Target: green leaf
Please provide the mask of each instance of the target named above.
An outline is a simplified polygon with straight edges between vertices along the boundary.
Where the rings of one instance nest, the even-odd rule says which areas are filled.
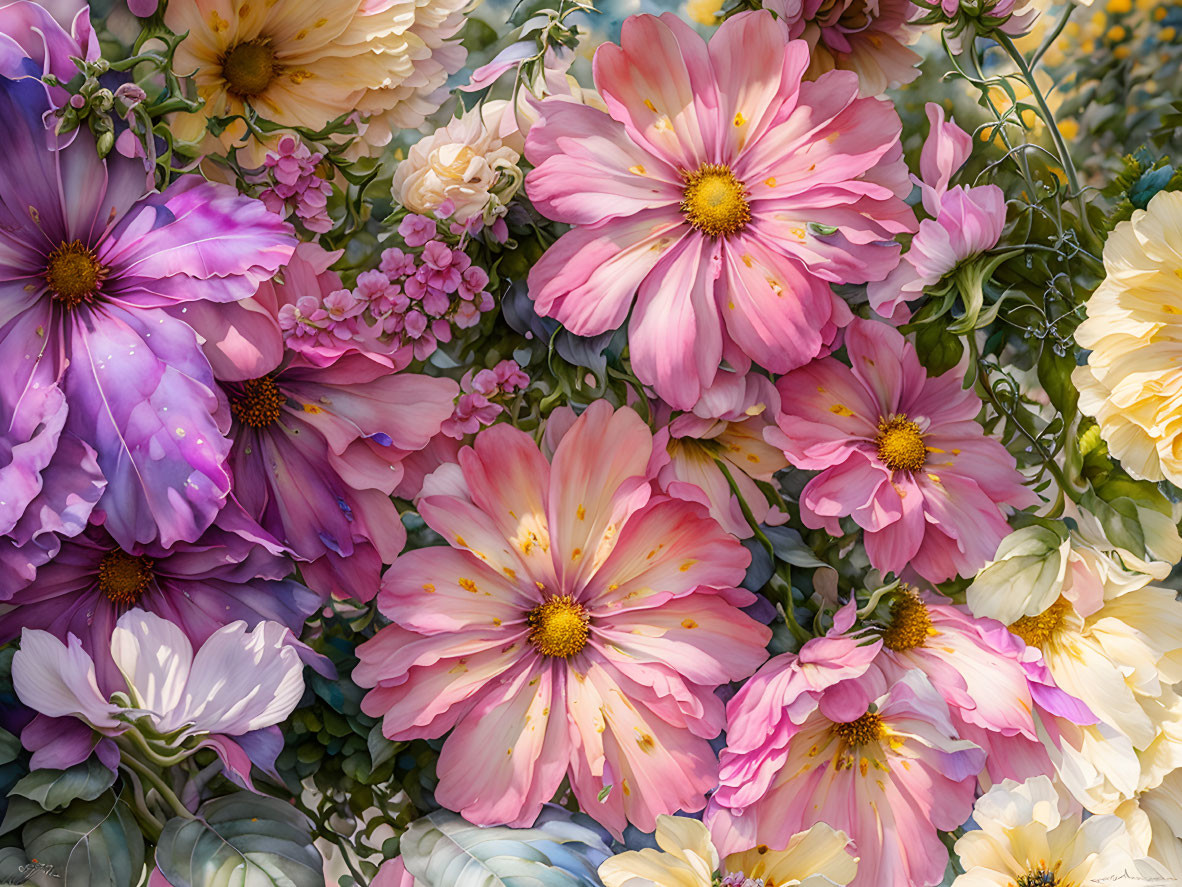
[[[161,873],[176,887],[324,887],[323,862],[312,842],[310,821],[293,806],[277,799],[243,791],[209,801],[200,808],[196,819],[175,818],[166,824],[157,845],[156,862]]]
[[[1127,550],[1136,556],[1143,558],[1146,554],[1144,534],[1135,503],[1128,498],[1120,497],[1107,502],[1091,490],[1087,490],[1080,499],[1080,504],[1099,519],[1104,529],[1105,536],[1113,545]]]
[[[10,763],[18,757],[22,751],[22,747],[18,737],[0,727],[0,766]]]
[[[96,800],[77,800],[63,812],[43,814],[25,825],[22,835],[26,855],[44,865],[54,876],[54,882],[75,887],[134,887],[139,883],[144,864],[144,845],[140,828],[127,805],[108,791]]]
[[[42,769],[34,770],[24,777],[11,789],[10,794],[26,798],[37,803],[46,810],[62,809],[78,799],[89,801],[95,800],[114,784],[116,775],[93,755],[84,762],[65,770]]]
[[[372,727],[367,738],[367,745],[371,760],[372,770],[376,770],[393,758],[405,747],[405,743],[393,742],[385,738],[381,729],[382,725],[380,721]]]

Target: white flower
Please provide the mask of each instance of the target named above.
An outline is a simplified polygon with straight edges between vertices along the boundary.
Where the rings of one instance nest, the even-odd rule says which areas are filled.
[[[451,215],[458,223],[465,224],[478,216],[489,222],[506,211],[506,207],[521,185],[522,173],[519,167],[520,155],[490,133],[478,113],[470,113],[452,121],[412,147],[407,158],[398,165],[392,184],[393,197],[404,207],[421,214],[432,215],[447,201],[455,205]]]
[[[128,730],[130,723],[146,715],[158,735],[175,733],[174,745],[191,736],[211,734],[237,736],[282,722],[293,711],[303,692],[302,666],[285,625],[264,621],[248,632],[244,621],[232,622],[213,633],[194,656],[189,640],[176,624],[136,607],[119,618],[111,639],[113,659],[129,685],[125,696],[113,694],[111,702],[103,698],[97,686],[94,663],[77,638],[69,634],[66,644],[43,630],[25,629],[11,667],[15,693],[29,708],[49,717],[78,717],[100,733],[114,737]]]
[[[1020,783],[1007,779],[976,801],[973,818],[980,830],[969,831],[955,842],[955,850],[966,873],[954,880],[953,887],[996,887],[1017,884],[1027,887],[1080,887],[1137,865],[1136,847],[1121,818],[1111,815],[1092,816],[1082,822],[1079,815],[1069,814],[1049,778],[1043,775]]]
[[[1176,877],[1182,877],[1182,769],[1172,771],[1156,788],[1139,795],[1137,799],[1128,801],[1117,810],[1117,815],[1121,816],[1147,856]]]
[[[1010,560],[1013,576],[995,562],[984,570],[967,594],[967,603],[975,616],[999,619],[1030,646],[1039,648],[1057,686],[1084,702],[1103,723],[1067,737],[1066,755],[1075,757],[1060,775],[1089,811],[1110,813],[1136,793],[1157,786],[1166,774],[1182,765],[1182,697],[1177,686],[1182,679],[1182,612],[1174,591],[1149,584],[1171,572],[1168,563],[1141,560],[1102,541],[1097,522],[1082,513],[1079,526],[1058,548],[1035,530],[1018,531],[1003,543],[1001,561]],[[1035,561],[1044,552],[1041,572]]]
[[[687,817],[659,815],[655,835],[660,850],[646,849],[618,854],[600,865],[598,874],[606,887],[713,887],[715,873],[722,874],[722,885],[766,884],[778,887],[831,887],[848,884],[856,875],[857,859],[848,852],[849,836],[824,824],[816,824],[806,832],[795,834],[785,849],[777,851],[762,847],[730,855],[720,864],[719,856],[704,823]]]

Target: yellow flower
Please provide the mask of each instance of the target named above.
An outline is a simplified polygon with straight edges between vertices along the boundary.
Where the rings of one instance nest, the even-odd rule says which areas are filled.
[[[1082,821],[1080,815],[1067,813],[1066,807],[1047,776],[1039,776],[1020,783],[1007,779],[977,800],[972,818],[979,828],[968,832],[956,841],[955,850],[966,873],[953,880],[953,887],[996,887],[1000,885],[1062,885],[1066,887],[1100,883],[1124,873],[1144,871],[1135,843],[1122,820],[1115,815],[1097,815]]]
[[[1103,723],[1095,727],[1082,727],[1063,751],[1072,761],[1062,778],[1090,811],[1109,813],[1138,792],[1158,786],[1166,774],[1182,765],[1182,613],[1173,590],[1150,585],[1170,574],[1170,563],[1140,560],[1103,542],[1099,522],[1085,512],[1079,512],[1079,528],[1052,554],[1048,540],[1025,539],[1014,543],[1014,555],[1047,551],[1049,571],[1037,577],[1016,557],[1010,557],[1011,573],[1019,582],[1007,589],[996,564],[985,569],[966,597],[975,616],[999,619],[1030,646],[1038,648],[1059,688],[1083,701]],[[1177,545],[1167,545],[1174,556]]]
[[[1087,303],[1087,319],[1077,328],[1076,339],[1083,348],[1091,349],[1087,365],[1076,368],[1072,378],[1080,392],[1080,409],[1097,419],[1102,437],[1130,475],[1155,481],[1165,478],[1182,485],[1182,193],[1160,192],[1150,202],[1147,210],[1137,210],[1130,221],[1116,225],[1104,249],[1105,279]]]
[[[192,72],[205,107],[198,113],[178,115],[173,130],[182,141],[202,142],[203,151],[239,149],[243,165],[260,166],[272,138],[263,143],[249,136],[244,122],[235,120],[219,138],[203,135],[208,118],[241,115],[248,106],[262,117],[285,126],[318,130],[348,111],[357,111],[360,135],[353,154],[370,153],[389,142],[393,130],[418,127],[445,99],[444,82],[464,64],[465,50],[452,38],[463,23],[463,11],[470,0],[186,0],[169,4],[164,20],[175,33],[189,33],[176,52],[173,69],[181,76]]]
[[[1130,832],[1138,841],[1143,852],[1151,859],[1163,867],[1166,872],[1182,873],[1182,768],[1168,775],[1160,786],[1139,795],[1137,799],[1126,802],[1116,812],[1126,823]]]
[[[722,22],[718,15],[724,5],[723,0],[688,0],[685,6],[686,15],[693,21],[706,26],[716,26]]]
[[[661,850],[646,849],[621,853],[605,861],[597,870],[605,887],[711,887],[719,867],[719,857],[706,827],[699,820],[660,814],[657,818],[656,841]],[[831,887],[848,884],[856,874],[857,860],[847,852],[848,836],[823,824],[816,824],[806,832],[795,835],[784,850],[774,851],[764,846],[728,856],[722,866],[723,884],[744,885],[744,879],[777,887]]]

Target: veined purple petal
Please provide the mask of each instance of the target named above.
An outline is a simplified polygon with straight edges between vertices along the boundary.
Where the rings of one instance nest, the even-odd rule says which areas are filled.
[[[200,370],[201,355],[191,329],[164,314],[142,315],[110,305],[80,316],[73,322],[70,337],[71,365],[64,384],[72,407],[68,427],[95,447],[108,486],[99,504],[107,530],[125,548],[159,539],[163,546],[196,539],[212,522],[229,491],[230,477],[223,464],[230,447],[216,419],[219,406],[208,365]],[[195,378],[174,366],[185,358],[182,367],[199,376]]]

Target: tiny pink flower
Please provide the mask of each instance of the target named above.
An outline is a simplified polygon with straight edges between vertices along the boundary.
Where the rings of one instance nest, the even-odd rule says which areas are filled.
[[[428,217],[415,214],[409,214],[399,224],[398,233],[410,247],[420,247],[432,240],[436,234],[436,222]]]
[[[795,467],[821,472],[806,485],[800,497],[801,518],[807,526],[842,535],[838,519],[849,515],[865,532],[865,545],[871,564],[883,572],[918,574],[931,582],[975,574],[994,554],[1001,539],[1009,533],[1004,507],[1022,508],[1039,501],[1023,484],[1012,456],[974,421],[982,405],[975,392],[961,388],[962,369],[956,367],[939,377],[928,377],[912,344],[887,323],[858,320],[846,330],[849,367],[831,356],[780,378],[781,410],[776,427],[765,431],[765,440],[781,449]]]

